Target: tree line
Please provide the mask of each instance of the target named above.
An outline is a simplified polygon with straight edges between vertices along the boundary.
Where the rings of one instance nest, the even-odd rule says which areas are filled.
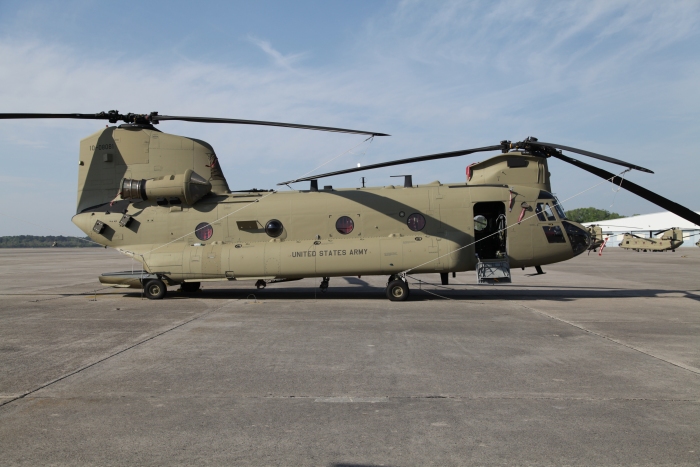
[[[606,220],[616,219],[626,217],[617,213],[591,207],[579,208],[565,211],[567,218],[579,223],[596,222]]]
[[[55,236],[44,236],[21,235],[17,236],[6,236],[0,237],[0,248],[31,248],[70,247],[84,248],[87,247],[101,247],[101,245],[96,244],[87,237]]]

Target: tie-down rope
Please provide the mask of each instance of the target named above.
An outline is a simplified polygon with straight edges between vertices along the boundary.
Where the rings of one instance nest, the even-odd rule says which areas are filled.
[[[480,241],[482,241],[489,237],[503,233],[510,228],[520,224],[523,220],[527,220],[538,215],[535,213],[525,218],[520,220],[516,223],[499,230],[480,239],[472,242],[450,252],[432,259],[426,262],[403,271],[398,275],[404,276],[411,271],[444,257],[449,256],[463,249],[474,245]],[[620,174],[604,180],[570,197],[564,200],[565,201],[570,200],[607,182],[612,182],[613,179],[622,175],[631,170],[630,168],[620,173]],[[553,203],[553,206],[559,206],[563,203],[560,201],[557,203]]]

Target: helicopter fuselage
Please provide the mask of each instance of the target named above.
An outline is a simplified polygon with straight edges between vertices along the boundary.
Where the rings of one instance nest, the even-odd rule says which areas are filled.
[[[535,188],[434,183],[407,188],[392,186],[335,190],[233,193],[224,195],[210,194],[193,205],[171,204],[159,205],[152,201],[124,202],[96,207],[75,216],[72,221],[97,242],[112,247],[143,262],[146,271],[165,277],[171,283],[208,280],[279,279],[381,274],[390,275],[409,270],[415,273],[473,271],[478,259],[508,258],[511,267],[537,266],[566,260],[585,250],[587,237],[583,228],[556,213],[554,196]],[[279,223],[278,229],[272,232],[265,228],[272,220]],[[573,242],[569,232],[580,229],[580,237]],[[129,225],[119,225],[125,215],[130,216]],[[93,229],[98,222],[103,225],[100,233]],[[500,234],[499,228],[511,226]]]
[[[113,248],[140,261],[148,277],[169,285],[224,280],[280,281],[312,277],[379,275],[401,278],[403,273],[444,273],[474,270],[481,261],[505,262],[508,268],[538,266],[569,259],[587,249],[590,239],[583,226],[567,220],[556,198],[551,193],[546,158],[513,150],[469,166],[465,183],[413,185],[409,178],[400,186],[332,189],[329,185],[320,190],[314,180],[308,190],[231,192],[212,146],[203,141],[160,132],[152,127],[125,125],[103,129],[81,141],[78,182],[78,207],[73,222],[95,242]],[[142,287],[146,281],[141,275],[105,274],[99,280],[114,285]]]

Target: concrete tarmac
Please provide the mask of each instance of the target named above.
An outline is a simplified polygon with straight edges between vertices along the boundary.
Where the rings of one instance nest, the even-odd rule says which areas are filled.
[[[326,294],[318,292],[319,278],[279,284],[257,291],[251,282],[205,282],[203,291],[189,296],[170,290],[165,300],[148,301],[136,289],[101,289],[96,277],[102,272],[131,269],[132,261],[109,249],[0,249],[0,465],[169,465],[394,466],[502,465],[507,466],[700,465],[700,248],[684,248],[672,253],[636,253],[610,248],[600,257],[595,254],[544,267],[546,275],[533,275],[534,270],[514,270],[512,285],[475,286],[475,272],[459,273],[448,287],[413,284],[409,303],[389,302],[384,296],[385,277],[333,278]],[[416,277],[436,285],[438,274]]]

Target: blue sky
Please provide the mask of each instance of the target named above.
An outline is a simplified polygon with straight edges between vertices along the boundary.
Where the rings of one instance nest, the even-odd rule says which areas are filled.
[[[214,2],[158,2],[136,3],[85,1],[41,2],[0,1],[0,112],[93,112],[115,109],[126,112],[225,117],[281,121],[372,130],[393,135],[363,144],[361,136],[284,129],[168,122],[160,125],[162,131],[203,139],[214,145],[232,189],[273,188],[277,182],[298,177],[356,146],[349,153],[323,166],[322,172],[392,159],[494,144],[529,136],[598,152],[653,169],[657,174],[630,173],[629,179],[699,211],[697,179],[700,167],[693,145],[700,131],[700,2],[617,1],[385,2],[376,1]],[[75,209],[78,141],[102,127],[95,121],[1,121],[0,126],[0,175],[1,215],[9,216],[0,225],[0,235],[80,233],[69,221]],[[478,155],[364,173],[370,186],[396,183],[389,175],[413,173],[415,183],[464,181],[464,166],[487,157]],[[566,208],[593,206],[626,214],[658,212],[659,208],[623,190],[616,194],[609,186],[599,186],[564,203]],[[597,184],[600,180],[558,161],[550,162],[554,191],[564,200]],[[359,185],[359,173],[327,180],[337,187]],[[596,163],[617,174],[619,167]]]

